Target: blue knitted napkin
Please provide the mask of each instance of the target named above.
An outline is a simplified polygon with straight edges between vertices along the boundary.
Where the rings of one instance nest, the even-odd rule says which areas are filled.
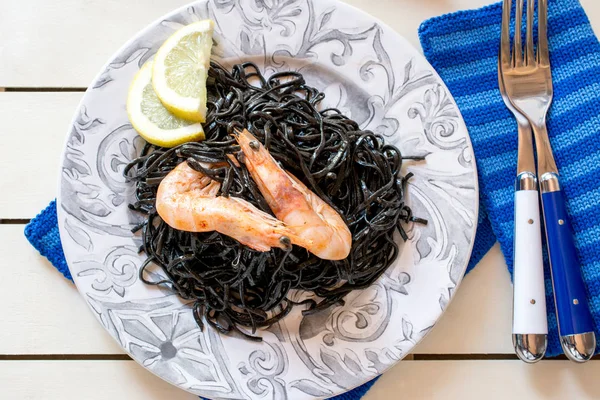
[[[600,168],[600,45],[578,0],[549,0],[548,27],[550,54],[554,88],[554,100],[547,120],[550,139],[553,148],[575,233],[575,239],[597,332],[600,325],[600,181],[598,177]],[[454,97],[467,124],[474,149],[480,175],[480,204],[487,214],[492,230],[500,244],[511,273],[513,264],[513,201],[517,154],[517,129],[515,120],[505,106],[499,93],[497,79],[497,57],[500,37],[501,7],[500,3],[477,10],[460,12],[431,19],[422,24],[419,31],[421,43],[427,58],[444,80]],[[549,333],[548,357],[563,354],[559,342],[550,275],[546,258],[546,285]]]

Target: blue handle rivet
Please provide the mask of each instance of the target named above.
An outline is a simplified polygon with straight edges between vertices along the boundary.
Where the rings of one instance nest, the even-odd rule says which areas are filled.
[[[531,299],[530,302],[532,304],[536,304],[536,303],[535,299]]]
[[[578,299],[573,299],[573,303],[574,305],[578,305],[579,303]]]
[[[529,224],[533,224],[534,223],[533,219],[529,219],[528,222]]]
[[[564,220],[563,219],[559,219],[558,221],[559,225],[563,225],[564,224]]]

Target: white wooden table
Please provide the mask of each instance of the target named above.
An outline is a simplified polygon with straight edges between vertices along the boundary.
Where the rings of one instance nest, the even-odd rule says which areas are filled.
[[[109,57],[133,34],[168,11],[185,4],[189,0],[0,0],[0,191],[0,264],[3,274],[0,284],[0,399],[191,399],[195,397],[164,382],[129,359],[111,337],[102,329],[73,286],[28,244],[23,234],[24,224],[56,196],[59,155],[70,120],[86,86]],[[511,286],[504,259],[497,244],[475,270],[466,277],[449,309],[431,333],[409,357],[384,375],[367,395],[365,400],[407,398],[479,399],[522,398],[530,399],[600,398],[600,360],[581,365],[561,360],[543,361],[531,367],[515,359],[511,343]],[[345,0],[386,22],[418,47],[417,28],[422,20],[440,14],[489,4],[492,0]],[[596,0],[581,0],[596,29],[600,33],[600,3]]]

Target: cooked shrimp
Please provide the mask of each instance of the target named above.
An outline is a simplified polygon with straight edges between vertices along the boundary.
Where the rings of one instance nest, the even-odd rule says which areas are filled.
[[[349,229],[339,214],[330,206],[309,189],[298,179],[283,169],[273,158],[265,147],[245,129],[243,132],[236,132],[236,138],[244,154],[245,164],[252,177],[266,201],[277,218],[285,223],[293,233],[290,237],[293,243],[303,247],[320,258],[331,260],[341,260],[348,256],[351,248],[352,238]]]
[[[273,247],[289,249],[291,245],[290,236],[294,234],[285,227],[285,224],[240,198],[217,196],[220,187],[220,183],[193,169],[186,162],[182,162],[162,180],[159,186],[156,199],[156,208],[159,215],[167,224],[176,229],[193,232],[201,232],[216,231],[229,236],[249,247],[259,251],[268,251]]]

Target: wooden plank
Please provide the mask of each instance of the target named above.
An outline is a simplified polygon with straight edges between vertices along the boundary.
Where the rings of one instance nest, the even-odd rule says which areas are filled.
[[[87,86],[108,60],[130,37],[163,14],[191,2],[187,0],[154,1],[150,0],[122,1],[118,0],[61,0],[57,1],[33,0],[32,2],[14,1],[0,1],[0,13],[2,20],[0,27],[0,58],[9,62],[0,64],[0,87],[62,87]]]
[[[40,256],[24,237],[22,225],[0,225],[0,264],[5,274],[11,274],[0,280],[0,327],[0,354],[122,354],[122,350],[95,318],[73,284],[56,271],[46,259]]]
[[[188,0],[155,1],[151,0],[124,1],[116,0],[63,0],[57,1],[32,0],[28,1],[0,1],[0,15],[2,19],[0,26],[0,58],[6,61],[0,64],[0,87],[86,87],[112,55],[137,32],[166,13],[188,3]],[[379,18],[405,37],[415,46],[419,46],[417,31],[419,24],[426,18],[461,9],[478,7],[492,2],[488,0],[456,0],[440,2],[405,0],[345,0],[349,3]],[[600,25],[600,4],[595,0],[581,0],[597,29]]]
[[[83,93],[20,93],[2,92],[0,96],[0,132],[2,132],[2,156],[0,160],[0,187],[5,195],[0,196],[0,218],[32,218],[56,196],[57,190],[60,156],[69,126]]]
[[[160,379],[133,361],[1,361],[0,366],[0,386],[2,390],[2,398],[9,399],[32,400],[37,399],[54,400],[96,400],[117,399],[140,400],[166,399],[175,400],[198,400],[198,397],[184,391]]]
[[[582,365],[576,365],[569,361],[543,361],[532,366],[517,360],[487,360],[483,361],[412,361],[402,362],[383,375],[363,399],[366,400],[400,399],[484,399],[488,400],[521,399],[533,400],[542,399],[600,399],[600,387],[597,383],[597,378],[600,373],[600,361],[592,361]]]
[[[514,398],[531,400],[544,399],[600,399],[600,387],[597,383],[597,377],[600,372],[600,361],[593,361],[579,367],[568,361],[544,361],[531,367],[517,360],[511,361],[486,360],[482,361],[403,361],[381,377],[363,399],[368,400],[399,399],[483,399],[489,400]],[[0,366],[0,384],[4,398],[13,399],[78,400],[82,398],[89,400],[121,399],[136,400],[168,399],[178,400],[198,398],[164,382],[132,361],[1,361]]]
[[[29,244],[23,234],[23,225],[0,225],[0,264],[11,270],[11,279],[0,279],[0,318],[2,325],[0,332],[0,354],[124,354],[121,349],[96,320],[73,285],[67,281],[42,257]],[[511,353],[510,338],[510,304],[511,292],[508,276],[502,264],[498,249],[495,250],[463,283],[455,299],[450,305],[446,314],[432,332],[413,353],[420,354],[496,353]]]

